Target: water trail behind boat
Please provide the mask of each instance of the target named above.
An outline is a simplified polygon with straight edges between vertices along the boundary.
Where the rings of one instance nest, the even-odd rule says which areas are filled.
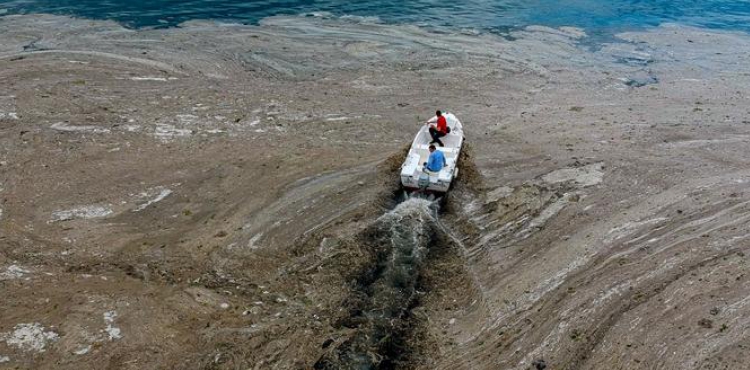
[[[410,319],[411,311],[418,303],[417,289],[421,270],[432,243],[436,240],[437,203],[426,199],[410,197],[377,219],[374,226],[363,233],[364,241],[377,251],[376,263],[360,277],[355,298],[351,301],[350,316],[343,325],[357,329],[356,333],[329,355],[323,357],[315,365],[315,369],[393,369],[408,361],[408,336],[413,325]]]

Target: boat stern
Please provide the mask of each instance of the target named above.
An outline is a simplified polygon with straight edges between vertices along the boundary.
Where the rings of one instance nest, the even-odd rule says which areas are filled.
[[[410,152],[401,169],[401,174],[400,174],[402,186],[406,188],[412,188],[419,189],[419,178],[418,173],[421,166],[419,162],[420,158],[419,154],[413,153]]]

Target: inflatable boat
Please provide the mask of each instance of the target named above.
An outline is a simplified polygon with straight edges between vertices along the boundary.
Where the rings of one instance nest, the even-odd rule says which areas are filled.
[[[444,145],[443,147],[436,144],[436,150],[442,151],[446,160],[446,165],[439,171],[434,172],[427,170],[424,166],[430,156],[429,146],[432,139],[429,132],[430,125],[423,125],[415,137],[407,156],[401,168],[401,183],[405,189],[413,191],[422,191],[438,193],[444,193],[448,191],[452,182],[458,175],[457,163],[464,138],[462,124],[453,113],[444,113],[450,131],[447,135],[440,138]],[[435,122],[437,117],[433,117],[429,122]]]

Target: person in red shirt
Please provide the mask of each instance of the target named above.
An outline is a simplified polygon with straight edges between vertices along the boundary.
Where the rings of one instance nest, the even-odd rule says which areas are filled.
[[[442,147],[444,146],[440,138],[448,134],[449,131],[446,118],[442,114],[442,112],[438,110],[436,113],[436,120],[431,120],[426,123],[428,124],[437,123],[430,126],[429,131],[432,138],[431,144],[436,143]]]

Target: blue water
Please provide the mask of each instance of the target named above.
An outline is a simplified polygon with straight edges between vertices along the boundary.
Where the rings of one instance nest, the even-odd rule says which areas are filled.
[[[591,35],[605,35],[624,30],[639,29],[670,22],[702,27],[750,32],[750,0],[571,0],[567,1],[545,0],[458,0],[451,1],[421,0],[204,0],[0,0],[0,14],[53,13],[87,18],[115,20],[129,27],[164,27],[175,26],[187,20],[204,19],[254,24],[263,18],[276,15],[297,15],[315,12],[326,12],[336,15],[375,16],[385,23],[408,23],[434,28],[462,29],[469,28],[486,32],[501,32],[529,25],[574,26],[583,28]]]

